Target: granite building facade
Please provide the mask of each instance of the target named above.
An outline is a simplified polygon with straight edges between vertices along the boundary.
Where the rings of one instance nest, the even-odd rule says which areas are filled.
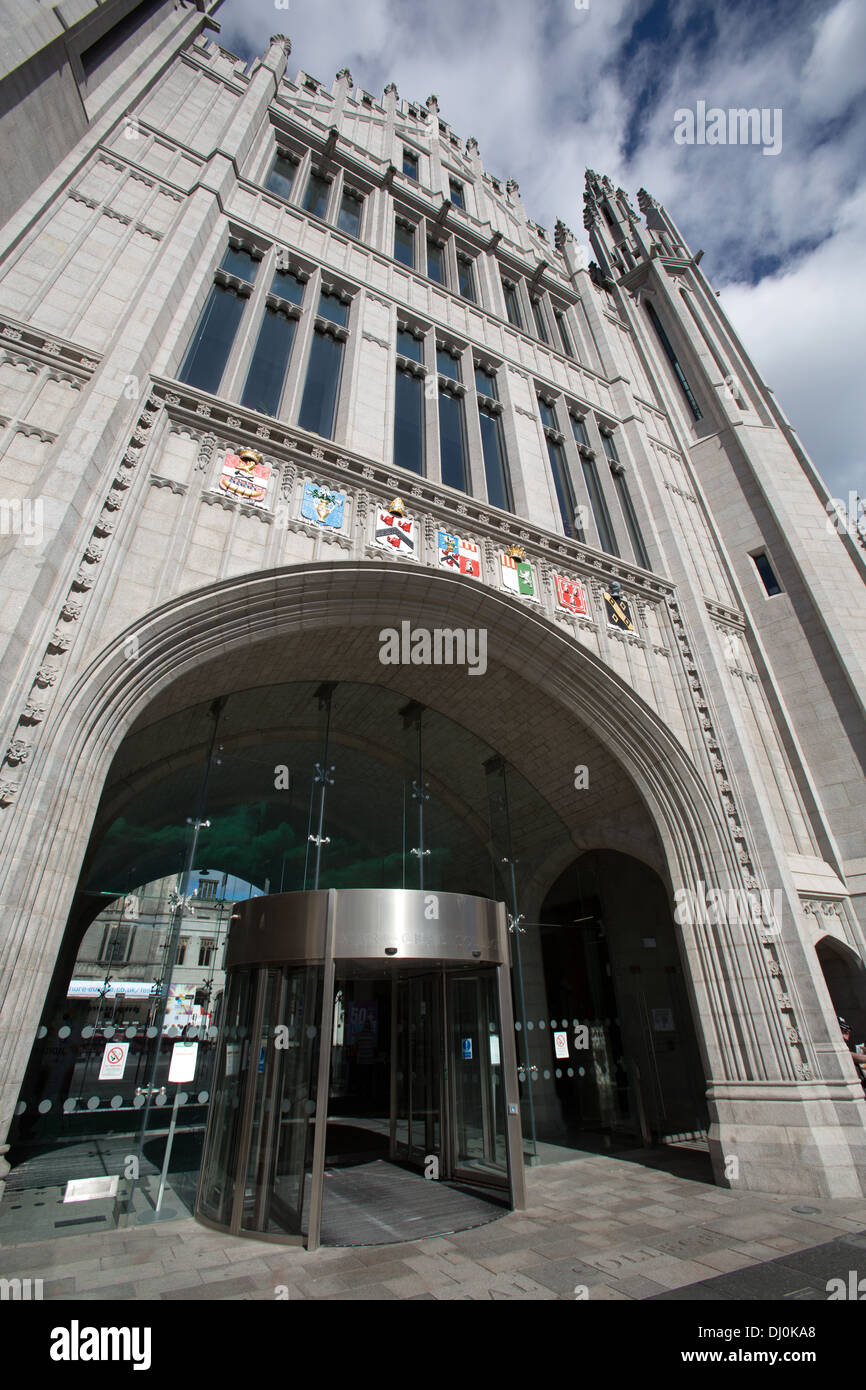
[[[509,911],[521,1124],[532,1157],[551,1146],[706,1137],[717,1181],[756,1189],[843,1196],[866,1192],[866,1102],[837,1017],[866,1038],[865,553],[857,535],[832,522],[827,491],[670,215],[643,189],[636,200],[588,170],[584,216],[593,262],[562,221],[552,235],[529,218],[516,184],[486,171],[476,141],[454,133],[437,104],[363,92],[344,69],[328,87],[306,72],[288,76],[289,41],[280,36],[249,66],[206,36],[209,15],[184,5],[150,13],[133,51],[119,34],[108,88],[36,188],[22,189],[0,234],[0,468],[4,762],[0,782],[2,1128],[85,1106],[32,1062],[38,1033],[57,1028],[82,939],[107,902],[207,864],[269,893],[350,888],[488,896]],[[37,130],[21,100],[18,142]]]

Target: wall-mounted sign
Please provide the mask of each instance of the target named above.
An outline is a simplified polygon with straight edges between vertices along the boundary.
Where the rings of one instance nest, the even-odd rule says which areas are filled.
[[[170,1082],[189,1082],[194,1080],[197,1062],[198,1042],[175,1042],[173,1046],[168,1078]]]
[[[535,595],[532,567],[529,562],[517,558],[511,554],[501,553],[500,558],[501,579],[503,587],[511,592],[530,597]]]
[[[377,513],[375,538],[376,544],[399,553],[415,555],[415,524],[414,519],[381,509]]]
[[[480,578],[481,570],[480,552],[477,545],[456,535],[440,530],[437,534],[438,567],[475,578]]]
[[[473,1045],[472,1038],[464,1038],[462,1041],[462,1060],[472,1060],[473,1054]]]
[[[110,1043],[105,1045],[98,1080],[119,1080],[123,1078],[129,1049],[129,1043]]]
[[[631,613],[629,602],[620,595],[613,595],[604,591],[603,598],[608,622],[611,626],[620,630],[635,632],[635,627]]]
[[[554,1041],[555,1057],[558,1059],[567,1059],[569,1056],[567,1034],[565,1031],[558,1031],[553,1034]]]

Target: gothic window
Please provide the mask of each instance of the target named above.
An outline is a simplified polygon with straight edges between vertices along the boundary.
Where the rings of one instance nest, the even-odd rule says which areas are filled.
[[[230,245],[225,253],[177,377],[187,384],[212,393],[217,392],[256,276],[260,257],[241,247]]]

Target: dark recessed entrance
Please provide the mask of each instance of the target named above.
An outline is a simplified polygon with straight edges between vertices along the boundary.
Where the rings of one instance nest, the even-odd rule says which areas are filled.
[[[523,1202],[523,1161],[504,908],[467,895],[429,894],[405,890],[334,890],[255,899],[239,906],[229,939],[227,1011],[196,1214],[208,1224],[267,1239],[342,1244],[381,1243],[478,1225]]]

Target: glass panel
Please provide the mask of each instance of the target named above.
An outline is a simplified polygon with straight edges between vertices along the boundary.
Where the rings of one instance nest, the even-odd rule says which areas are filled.
[[[498,393],[495,374],[488,374],[483,368],[475,366],[475,378],[476,388],[478,392],[492,399],[498,399]]]
[[[450,192],[450,200],[454,206],[461,210],[465,208],[463,184],[451,178],[449,186]]]
[[[458,381],[461,379],[460,367],[460,361],[459,357],[455,358],[446,349],[437,348],[437,369],[439,373],[448,377],[453,380]]]
[[[303,206],[306,211],[320,218],[324,218],[327,208],[330,189],[330,182],[315,173],[311,173],[306,189]]]
[[[403,356],[420,363],[422,359],[423,341],[416,338],[409,332],[402,330],[398,330],[397,339],[397,350]]]
[[[441,1052],[441,975],[427,975],[393,982],[397,993],[396,1014],[397,1023],[394,1140],[399,1155],[422,1163],[432,1155],[441,1160],[440,1097]]]
[[[266,308],[241,399],[243,405],[274,417],[278,414],[286,373],[295,335],[296,321],[273,309]]]
[[[443,254],[443,248],[428,239],[427,246],[427,274],[430,279],[441,284],[445,284]]]
[[[540,417],[545,428],[549,428],[554,430],[558,430],[558,426],[554,408],[539,397],[538,401]]]
[[[305,386],[299,417],[299,426],[327,438],[332,438],[342,362],[343,345],[328,334],[316,332],[313,337]]]
[[[695,421],[701,421],[702,413],[697,403],[687,379],[680,365],[674,349],[658,316],[655,309],[651,304],[647,303],[647,311],[663,348],[685,396]]]
[[[646,569],[650,569],[650,564],[624,473],[614,473],[614,482],[617,489],[624,517],[632,544],[637,563]]]
[[[555,316],[562,344],[563,350],[568,357],[573,358],[574,356],[573,348],[567,328],[564,314],[560,311],[556,311]]]
[[[618,557],[619,553],[614,536],[610,516],[598,476],[594,460],[581,459],[586,486],[598,532],[601,548],[608,553]]]
[[[397,466],[406,468],[420,475],[424,473],[424,380],[398,369],[396,376],[395,403],[394,460]]]
[[[321,1014],[321,966],[268,968],[261,1036],[256,1041],[255,1096],[241,1225],[244,1230],[296,1234],[301,1232],[306,1172],[311,1155],[315,1083],[319,1045],[318,1021]]]
[[[445,390],[439,390],[439,419],[441,474],[443,483],[466,492],[466,472],[462,401]]]
[[[575,441],[579,444],[589,446],[589,438],[585,422],[570,412],[569,414],[572,430]]]
[[[350,304],[344,302],[336,295],[323,291],[320,296],[318,312],[320,317],[324,318],[331,322],[341,326],[347,327]]]
[[[250,1037],[256,993],[256,973],[246,970],[233,972],[228,992],[224,1024],[220,1041],[206,1160],[202,1173],[198,1205],[203,1214],[221,1225],[230,1225],[233,1205],[245,1085],[249,1070]]]
[[[489,971],[471,977],[451,976],[447,979],[449,1008],[453,1107],[453,1154],[455,1171],[468,1173],[478,1179],[503,1183],[507,1181],[505,1093],[502,1075],[501,1042],[495,972]]]
[[[407,226],[401,221],[395,221],[394,258],[410,268],[414,267],[414,229]]]
[[[500,423],[497,416],[482,408],[479,412],[483,453],[488,497],[490,503],[505,510],[513,510]]]
[[[290,198],[297,170],[297,163],[282,156],[277,156],[266,183],[266,188],[286,200]]]
[[[221,269],[251,284],[254,283],[260,262],[247,251],[229,246],[221,262]]]
[[[178,380],[214,394],[218,389],[243,312],[246,301],[232,290],[215,284],[211,291],[178,375]]]
[[[461,296],[472,302],[476,302],[472,262],[462,257],[458,257],[458,267],[459,287]]]
[[[511,324],[522,329],[523,327],[516,290],[514,287],[508,285],[503,282],[503,290],[505,298],[506,310],[508,319]]]
[[[774,596],[783,592],[766,554],[760,553],[752,557],[768,596]]]
[[[575,505],[572,487],[567,471],[565,458],[561,445],[548,439],[548,451],[557,499],[565,535],[574,539],[582,539],[582,534],[575,521]]]
[[[272,293],[294,304],[301,305],[304,292],[304,283],[290,270],[276,269],[270,288]]]
[[[357,238],[360,234],[363,201],[353,195],[346,192],[343,196],[338,221],[338,225],[341,230]]]
[[[545,343],[549,343],[549,337],[545,320],[543,308],[541,302],[537,300],[533,300],[533,311],[537,330],[539,338]]]
[[[417,181],[419,165],[418,156],[410,150],[404,147],[403,156],[403,173],[410,178]]]

